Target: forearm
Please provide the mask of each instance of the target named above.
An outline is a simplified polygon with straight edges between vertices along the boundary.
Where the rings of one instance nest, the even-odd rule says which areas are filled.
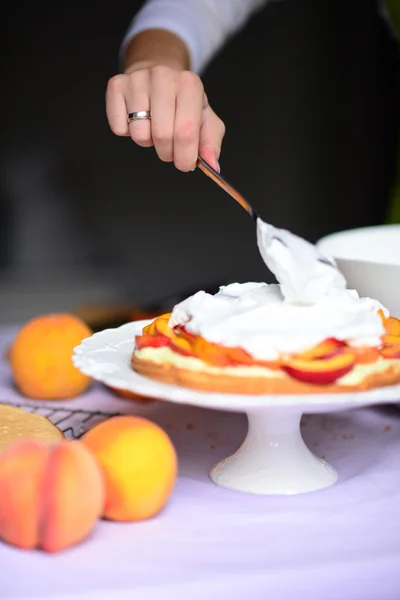
[[[132,22],[126,33],[121,50],[122,57],[126,55],[126,48],[144,31],[153,31],[154,43],[162,31],[175,35],[187,49],[190,71],[201,72],[230,36],[234,34],[243,26],[254,12],[266,4],[269,0],[147,0]],[[167,53],[166,57],[169,61],[169,48],[163,48]],[[152,50],[148,49],[149,55]]]
[[[122,57],[122,66],[125,73],[129,73],[142,68],[147,68],[156,65],[162,65],[179,70],[185,70],[190,68],[190,61],[188,49],[183,41],[176,35],[169,31],[156,29],[150,29],[138,33],[128,44]]]

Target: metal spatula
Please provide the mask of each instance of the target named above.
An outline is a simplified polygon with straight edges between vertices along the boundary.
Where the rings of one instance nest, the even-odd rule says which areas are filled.
[[[210,165],[203,159],[199,156],[197,160],[197,166],[209,177],[215,182],[234,199],[242,206],[253,219],[255,221],[257,221],[258,215],[254,209],[244,197],[229,183]]]
[[[236,201],[241,205],[256,223],[259,216],[255,210],[245,198],[228,182],[210,165],[198,155],[197,165],[202,171],[216,183]],[[316,246],[314,246],[316,259],[320,262],[336,268],[336,264],[320,252]],[[284,245],[286,244],[279,234],[279,230],[274,227],[274,238]]]

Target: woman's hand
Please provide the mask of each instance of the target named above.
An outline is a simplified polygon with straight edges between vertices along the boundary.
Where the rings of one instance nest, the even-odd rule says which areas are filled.
[[[139,68],[131,72],[115,76],[109,81],[106,96],[107,117],[112,131],[119,136],[129,136],[139,145],[145,147],[154,146],[161,161],[172,162],[180,171],[189,171],[195,169],[198,153],[218,171],[218,163],[225,126],[209,105],[200,77],[189,71],[181,71],[162,65],[156,65],[148,68]],[[127,113],[149,109],[152,119],[127,122]]]
[[[198,154],[219,171],[218,160],[225,131],[225,126],[209,105],[201,80],[198,75],[188,70],[189,60],[186,47],[174,34],[155,30],[140,33],[131,43],[127,51],[125,72],[111,78],[108,83],[106,95],[106,108],[108,121],[112,131],[118,136],[129,136],[139,145],[145,147],[154,146],[159,158],[166,162],[173,162],[178,169],[185,172],[195,169]],[[132,121],[128,124],[127,114],[141,110],[150,111],[152,119]]]

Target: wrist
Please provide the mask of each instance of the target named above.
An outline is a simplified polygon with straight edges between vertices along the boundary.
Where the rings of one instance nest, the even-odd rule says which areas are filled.
[[[140,33],[132,39],[126,50],[124,60],[124,72],[129,73],[141,69],[150,68],[159,65],[166,66],[178,70],[188,70],[190,67],[190,62],[189,53],[186,46],[183,41],[174,34],[163,30],[148,30]]]

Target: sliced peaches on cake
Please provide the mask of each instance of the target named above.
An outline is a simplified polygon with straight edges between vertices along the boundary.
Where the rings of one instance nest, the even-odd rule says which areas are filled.
[[[388,335],[393,336],[400,337],[400,320],[394,317],[391,316],[386,319],[384,324],[386,331]]]
[[[296,355],[296,358],[304,360],[314,360],[324,358],[332,357],[337,354],[338,354],[341,349],[346,346],[345,342],[338,340],[335,338],[328,338],[315,346],[301,353]]]
[[[182,337],[176,335],[171,339],[170,346],[171,350],[185,356],[194,356],[193,345],[190,341]]]
[[[378,360],[400,358],[400,321],[392,317],[386,318],[380,314],[385,328],[381,347],[354,347],[341,340],[331,337],[326,339],[312,347],[293,355],[283,355],[274,360],[261,360],[254,357],[241,347],[226,347],[189,332],[183,324],[171,329],[169,322],[171,314],[167,313],[157,318],[143,329],[142,335],[136,336],[136,349],[151,348],[168,348],[171,352],[166,361],[159,366],[155,362],[148,372],[143,364],[152,365],[151,354],[141,362],[140,355],[134,362],[134,368],[139,367],[139,372],[147,373],[156,378],[157,369],[177,369],[180,373],[178,381],[196,381],[196,385],[188,384],[189,388],[198,386],[203,389],[238,392],[243,379],[243,393],[249,393],[249,381],[255,381],[254,386],[258,391],[250,393],[268,393],[269,386],[276,394],[294,390],[304,393],[304,389],[319,391],[326,389],[338,391],[345,390],[346,386],[338,381],[358,365],[372,365]],[[270,372],[275,371],[277,376],[266,373],[250,377],[239,373],[226,374],[225,368],[244,367],[263,368]],[[183,357],[198,359],[204,363],[204,371],[192,371],[182,363],[174,363],[174,353]],[[207,371],[207,365],[220,370],[211,376],[212,371]],[[160,379],[166,380],[165,372],[160,371]],[[231,380],[231,387],[225,388],[227,379]],[[176,381],[173,376],[171,382]]]
[[[385,345],[380,351],[380,355],[384,358],[389,359],[399,359],[400,357],[400,342],[397,342],[399,343]]]
[[[169,327],[168,323],[169,317],[168,318],[159,318],[155,320],[154,325],[154,329],[156,334],[159,335],[163,335],[168,338],[172,340],[176,337],[176,335],[173,329]]]
[[[187,340],[192,343],[195,339],[197,337],[193,334],[187,331],[185,327],[181,326],[177,326],[175,329],[179,336]]]
[[[368,364],[375,363],[380,357],[380,353],[378,348],[372,347],[351,347],[351,351],[354,355],[356,364]]]
[[[222,367],[246,365],[254,365],[254,359],[243,349],[239,347],[226,347],[210,342],[199,336],[197,336],[194,341],[193,348],[194,355],[205,362],[214,366]]]
[[[137,335],[135,343],[137,349],[139,350],[147,347],[151,347],[156,348],[168,346],[170,345],[170,340],[168,337],[161,335]]]
[[[154,335],[156,332],[156,327],[158,322],[164,321],[168,324],[169,319],[171,315],[171,313],[166,313],[162,315],[161,315],[154,320],[149,324],[143,328],[143,334],[148,335]]]
[[[395,345],[400,343],[400,320],[394,317],[389,317],[385,320],[384,325],[386,332],[382,337],[382,341],[384,346],[389,345]]]
[[[388,317],[385,321],[384,325],[386,330],[386,334],[382,336],[382,340],[383,344],[380,350],[380,354],[383,358],[388,359],[396,359],[400,358],[400,320],[394,317]]]
[[[323,385],[331,384],[348,373],[355,366],[355,355],[350,351],[346,350],[327,358],[313,359],[296,358],[290,359],[283,365],[282,369],[292,377],[300,381],[314,384]]]

